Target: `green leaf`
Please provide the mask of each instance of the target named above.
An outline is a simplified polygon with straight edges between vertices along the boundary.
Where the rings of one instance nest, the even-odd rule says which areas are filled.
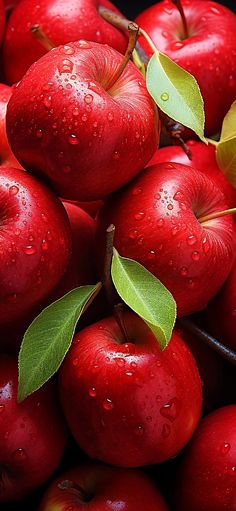
[[[193,130],[199,137],[202,141],[206,142],[204,135],[204,126],[205,120],[203,99],[196,79],[189,73],[174,62],[168,57],[160,52],[156,51],[148,63],[147,72],[147,87],[150,94],[160,109],[171,118],[189,128]]]
[[[176,304],[174,298],[168,290],[159,280],[140,264],[133,260],[121,256],[114,248],[113,253],[112,266],[111,270],[113,283],[118,293],[124,302],[146,322],[156,337],[162,349],[164,349],[170,340],[176,317]]]
[[[64,358],[70,347],[78,320],[88,304],[93,300],[101,288],[101,283],[85,286],[74,289],[47,307],[36,317],[27,330],[23,339],[19,355],[19,374],[18,397],[19,402],[37,390],[53,376],[59,368]]]
[[[236,101],[235,101],[226,115],[223,122],[220,140],[217,145],[216,154],[217,162],[219,166],[234,187],[236,187]]]

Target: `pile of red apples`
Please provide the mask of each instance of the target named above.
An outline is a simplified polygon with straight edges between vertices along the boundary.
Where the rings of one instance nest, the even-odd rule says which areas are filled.
[[[236,14],[219,2],[198,0],[161,0],[139,14],[135,21],[150,37],[158,49],[196,78],[204,102],[206,143],[198,139],[193,131],[181,126],[179,139],[168,128],[170,121],[159,109],[148,92],[144,76],[134,58],[127,59],[128,30],[103,18],[104,8],[116,14],[115,21],[123,16],[109,0],[0,0],[1,75],[0,94],[0,504],[0,510],[66,511],[236,511],[236,394],[235,390],[236,328],[236,231],[235,223],[236,190],[217,163],[216,148],[224,118],[236,98]],[[75,288],[96,284],[101,280],[102,290],[78,322],[72,343],[56,374],[40,388],[23,400],[18,399],[18,355],[25,332],[43,310]],[[138,262],[167,288],[176,302],[177,318],[170,340],[164,350],[145,321],[123,302],[117,315],[118,296],[104,271],[107,252],[107,229],[114,225],[114,247],[121,256]],[[144,65],[153,54],[146,40],[139,35],[136,48]],[[39,333],[41,346],[44,336],[43,328]],[[27,375],[30,381],[34,372],[33,366]],[[156,296],[157,310],[162,297]],[[42,356],[35,346],[35,356]]]

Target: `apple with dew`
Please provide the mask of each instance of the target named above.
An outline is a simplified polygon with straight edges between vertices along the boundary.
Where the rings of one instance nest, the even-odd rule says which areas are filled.
[[[71,251],[71,231],[68,219],[60,200],[40,182],[26,172],[19,169],[0,167],[0,207],[2,219],[0,253],[1,268],[0,313],[0,324],[15,324],[16,320],[20,319],[27,313],[29,309],[45,299],[57,284],[66,270]]]
[[[206,176],[210,177],[225,195],[229,203],[230,207],[234,207],[236,204],[236,191],[217,164],[216,157],[216,148],[210,143],[207,145],[203,142],[192,140],[188,140],[187,145],[191,153],[192,159],[190,160],[181,146],[177,145],[163,147],[157,150],[154,154],[147,166],[150,166],[158,163],[167,162],[175,162],[191,166],[203,172]]]
[[[84,201],[100,199],[129,182],[144,166],[154,153],[159,141],[159,126],[156,106],[147,91],[144,79],[132,62],[128,63],[120,75],[120,70],[123,66],[123,56],[108,46],[86,41],[79,41],[68,45],[58,47],[43,57],[30,68],[14,92],[8,104],[6,121],[8,138],[14,154],[24,167],[49,181],[59,195],[65,198]]]
[[[115,468],[96,463],[85,463],[87,464],[75,467],[60,475],[56,480],[52,482],[44,496],[38,511],[65,511],[71,508],[74,511],[81,511],[87,509],[93,511],[113,511],[117,510],[132,511],[168,511],[167,506],[158,490],[145,474],[140,471],[134,470],[128,470]]]
[[[235,263],[223,287],[208,305],[206,313],[207,313],[207,323],[210,330],[216,338],[229,347],[236,351],[236,266]]]
[[[149,34],[159,50],[168,56],[195,77],[199,85],[205,105],[206,123],[205,131],[207,135],[217,133],[221,128],[223,119],[236,97],[236,41],[235,37],[236,25],[236,15],[228,8],[214,1],[190,0],[181,0],[182,7],[185,15],[186,24],[184,24],[176,5],[170,0],[162,0],[140,13],[136,20],[137,24]],[[139,41],[144,50],[150,55],[150,49],[143,37]]]
[[[195,435],[187,448],[183,461],[181,462],[177,473],[176,488],[174,498],[174,510],[179,511],[190,511],[220,511],[224,510],[231,511],[236,511],[236,405],[231,405],[216,410],[203,419]]]
[[[6,132],[6,115],[7,105],[10,98],[12,94],[12,88],[4,84],[0,84],[0,166],[22,168],[20,164],[14,156],[9,145],[9,144]]]
[[[21,0],[14,10],[9,20],[4,40],[3,55],[4,70],[7,82],[11,84],[19,81],[23,76],[31,65],[46,53],[50,47],[51,42],[53,46],[57,46],[81,39],[89,40],[107,44],[124,54],[127,44],[127,35],[103,19],[99,12],[100,5],[111,10],[116,13],[119,13],[118,9],[108,0],[65,0],[25,0]],[[38,40],[34,36],[30,29],[33,26],[39,26],[48,41],[44,45]],[[70,48],[67,55],[70,56]]]
[[[176,455],[188,442],[197,426],[201,414],[202,396],[202,385],[194,358],[179,334],[174,331],[168,346],[162,351],[154,335],[145,323],[133,313],[124,313],[123,318],[126,338],[121,330],[114,317],[108,317],[78,332],[59,372],[60,395],[63,409],[69,427],[78,444],[89,456],[113,465],[124,467],[135,467],[163,462]]]
[[[1,354],[0,359],[0,502],[4,502],[21,499],[48,480],[60,463],[64,450],[67,438],[67,433],[56,395],[54,384],[50,383],[21,403],[17,403],[17,362],[13,359]]]
[[[121,255],[138,261],[159,279],[172,293],[177,303],[177,312],[179,317],[204,309],[211,298],[215,295],[226,279],[232,267],[235,256],[235,227],[232,215],[221,216],[217,213],[228,209],[229,205],[226,197],[210,178],[192,167],[177,163],[161,163],[149,167],[126,187],[109,198],[99,212],[97,234],[97,241],[102,252],[104,232],[111,223],[116,226],[114,244]]]

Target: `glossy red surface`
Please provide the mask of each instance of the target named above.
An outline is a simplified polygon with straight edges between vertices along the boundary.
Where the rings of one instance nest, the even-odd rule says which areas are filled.
[[[219,132],[224,117],[236,96],[236,41],[235,37],[236,25],[236,15],[218,2],[195,0],[181,0],[189,29],[189,37],[184,39],[181,17],[177,9],[170,0],[164,0],[153,5],[139,15],[136,19],[137,23],[147,32],[157,46],[158,50],[166,54],[177,63],[195,76],[200,87],[205,104],[206,122],[206,134],[213,134]],[[149,55],[150,49],[145,41],[140,38],[140,43]]]
[[[114,318],[110,317],[88,327],[76,335],[71,348],[60,370],[60,394],[64,412],[71,431],[80,446],[90,457],[99,459],[116,466],[131,467],[160,463],[176,455],[190,439],[197,425],[201,413],[202,395],[201,382],[195,362],[187,346],[177,332],[174,332],[168,347],[162,352],[152,333],[144,322],[133,314],[125,313],[124,321],[129,341],[125,341]]]
[[[4,84],[0,84],[0,165],[7,167],[12,166],[10,167],[22,168],[20,164],[16,159],[13,154],[10,147],[6,133],[6,115],[7,105],[10,98],[12,94],[12,88]]]
[[[1,354],[0,361],[0,482],[0,503],[19,499],[28,494],[35,488],[47,481],[59,464],[62,457],[67,437],[64,421],[61,416],[54,385],[50,383],[20,404],[17,403],[17,362]]]

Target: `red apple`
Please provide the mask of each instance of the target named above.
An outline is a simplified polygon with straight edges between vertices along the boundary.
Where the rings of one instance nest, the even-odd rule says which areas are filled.
[[[226,216],[217,218],[200,223],[198,219],[210,214],[219,212],[228,208],[229,204],[225,196],[207,176],[191,167],[176,163],[161,163],[148,168],[120,192],[110,198],[100,211],[97,236],[102,250],[104,233],[109,224],[113,223],[116,228],[114,244],[118,251],[124,256],[138,261],[163,282],[173,295],[177,303],[178,317],[203,309],[220,288],[226,279],[232,267],[235,255],[235,228],[232,216]]]
[[[5,25],[5,9],[3,0],[0,0],[0,44],[2,43],[3,35],[4,35]]]
[[[13,83],[19,81],[31,65],[48,51],[36,40],[30,31],[30,27],[34,25],[39,25],[42,30],[50,40],[56,46],[80,39],[84,39],[108,44],[122,53],[125,51],[127,44],[127,36],[122,32],[104,20],[100,15],[98,9],[100,5],[118,13],[117,8],[108,0],[66,0],[26,0],[22,0],[15,9],[8,23],[5,37],[4,48],[4,67],[6,78],[8,83]],[[66,55],[71,56],[69,48]]]
[[[114,76],[123,58],[117,51],[105,45],[90,42],[80,41],[66,46],[59,47],[44,56],[31,67],[14,92],[8,104],[7,115],[7,132],[13,152],[25,168],[29,168],[39,175],[48,179],[61,197],[77,200],[95,200],[103,197],[122,186],[137,174],[150,159],[158,144],[159,136],[157,110],[147,91],[144,79],[133,63],[129,62],[122,74],[114,83]]]
[[[1,354],[0,363],[0,503],[19,499],[28,494],[34,489],[48,480],[59,464],[63,454],[67,436],[65,426],[60,412],[54,385],[50,383],[41,390],[29,397],[23,403],[17,404],[17,364],[15,360]]]
[[[201,383],[195,361],[179,334],[175,331],[167,348],[161,351],[157,340],[144,322],[133,313],[125,313],[124,320],[128,341],[123,335],[113,317],[106,318],[80,331],[75,337],[71,348],[59,372],[61,401],[67,422],[79,446],[91,457],[117,466],[132,467],[160,463],[176,455],[190,439],[197,425],[201,413],[202,395]]]
[[[69,223],[63,207],[58,199],[42,184],[27,173],[19,169],[0,167],[0,208],[2,220],[0,256],[1,277],[0,302],[0,325],[8,323],[14,325],[15,321],[24,316],[29,309],[44,299],[56,285],[66,270],[70,254],[71,244],[71,233]]]
[[[106,466],[101,464],[89,463],[74,468],[60,475],[51,485],[46,493],[40,506],[39,511],[67,511],[65,510],[81,511],[87,509],[93,511],[167,511],[167,506],[158,490],[145,474],[139,471],[114,468]]]
[[[167,55],[197,78],[205,104],[206,122],[206,135],[213,134],[219,132],[224,117],[236,96],[236,41],[235,37],[236,25],[236,15],[227,8],[214,1],[190,0],[182,0],[183,9],[187,20],[188,36],[186,37],[183,30],[183,25],[179,11],[171,0],[163,0],[153,5],[144,11],[136,18],[136,22],[147,31],[159,50]],[[150,49],[145,40],[140,38],[140,44],[150,55]]]
[[[224,344],[236,351],[236,265],[234,264],[233,268],[223,287],[213,300],[209,304],[207,310],[207,320],[209,329],[214,336]]]
[[[217,410],[209,415],[201,422],[197,431],[187,449],[185,457],[177,474],[176,490],[174,500],[174,510],[179,511],[224,511],[236,511],[236,406],[232,405]]]
[[[187,155],[181,147],[177,145],[163,147],[156,150],[148,165],[149,166],[159,163],[166,162],[175,162],[191,166],[203,172],[207,176],[211,178],[215,183],[224,193],[231,207],[235,207],[236,203],[236,191],[220,169],[217,164],[215,147],[210,143],[207,145],[202,142],[190,140],[187,143],[192,155],[192,159],[190,160]]]
[[[0,84],[0,166],[9,167],[9,166],[18,168],[22,168],[20,164],[16,159],[13,154],[9,145],[8,139],[6,133],[6,115],[7,105],[10,98],[12,94],[12,88],[4,84]]]
[[[4,4],[7,15],[8,14],[16,7],[21,0],[4,0]]]

